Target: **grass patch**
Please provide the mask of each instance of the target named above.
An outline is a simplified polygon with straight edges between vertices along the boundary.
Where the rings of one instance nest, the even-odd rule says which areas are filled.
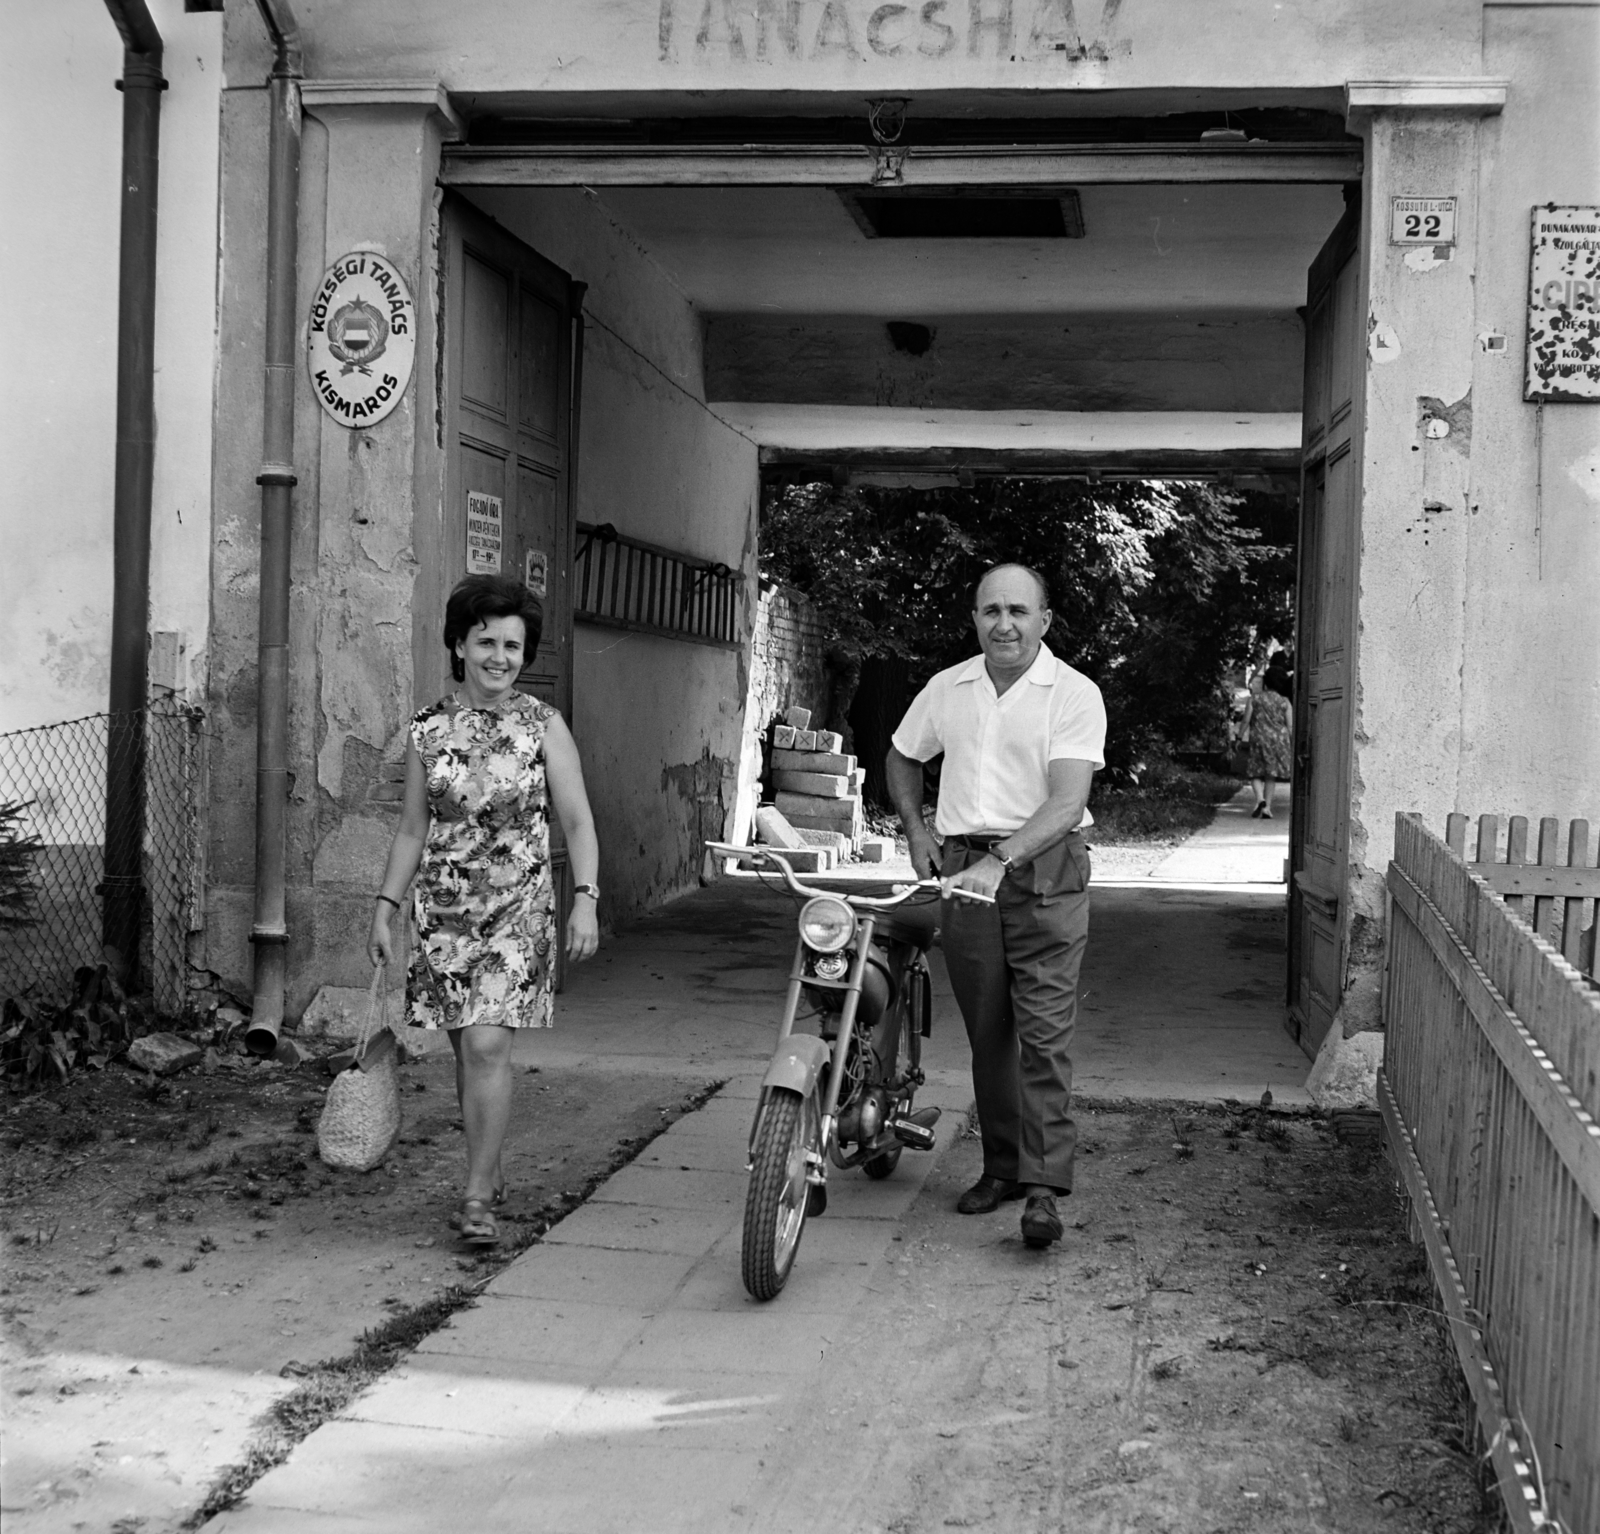
[[[1104,846],[1134,846],[1155,843],[1177,843],[1210,824],[1217,807],[1231,798],[1241,786],[1241,780],[1164,761],[1151,762],[1131,785],[1097,786],[1089,802],[1095,823],[1088,834],[1090,842]]]

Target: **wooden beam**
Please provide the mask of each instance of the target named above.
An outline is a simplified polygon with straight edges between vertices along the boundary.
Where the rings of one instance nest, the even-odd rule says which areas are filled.
[[[880,471],[952,475],[967,471],[977,475],[1104,475],[1112,477],[1180,478],[1187,476],[1297,474],[1300,466],[1299,451],[1268,448],[1083,450],[1044,448],[881,448],[795,449],[764,445],[759,451],[762,469],[812,469],[825,479],[835,466],[865,473]]]
[[[655,185],[802,185],[904,188],[970,185],[1004,187],[1100,184],[1241,182],[1342,184],[1362,178],[1361,149],[1346,143],[1297,143],[1157,145],[912,147],[902,150],[832,145],[634,145],[445,146],[438,179],[446,186]]]
[[[1465,867],[1501,895],[1531,895],[1539,897],[1600,898],[1600,868],[1537,864],[1514,864],[1467,862]]]

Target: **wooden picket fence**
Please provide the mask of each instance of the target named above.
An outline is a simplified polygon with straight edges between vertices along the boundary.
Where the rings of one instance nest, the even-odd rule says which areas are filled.
[[[1527,821],[1513,816],[1502,840],[1498,817],[1482,817],[1473,860],[1466,859],[1466,817],[1451,816],[1442,841],[1415,817],[1400,815],[1390,867],[1385,1059],[1378,1090],[1387,1136],[1425,1245],[1513,1528],[1587,1534],[1600,1529],[1600,987],[1594,979],[1599,876],[1586,822],[1574,821],[1560,862],[1560,822],[1541,821],[1536,863],[1527,862]]]

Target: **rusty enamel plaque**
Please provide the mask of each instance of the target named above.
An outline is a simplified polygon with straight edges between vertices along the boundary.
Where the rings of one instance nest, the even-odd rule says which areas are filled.
[[[1532,401],[1600,402],[1600,206],[1552,205],[1533,208],[1527,364],[1525,399]]]

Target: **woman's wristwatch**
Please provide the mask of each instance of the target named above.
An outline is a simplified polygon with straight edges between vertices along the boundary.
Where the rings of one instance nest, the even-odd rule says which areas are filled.
[[[600,890],[598,884],[588,883],[579,883],[574,886],[574,894],[587,895],[597,903],[600,897]]]

